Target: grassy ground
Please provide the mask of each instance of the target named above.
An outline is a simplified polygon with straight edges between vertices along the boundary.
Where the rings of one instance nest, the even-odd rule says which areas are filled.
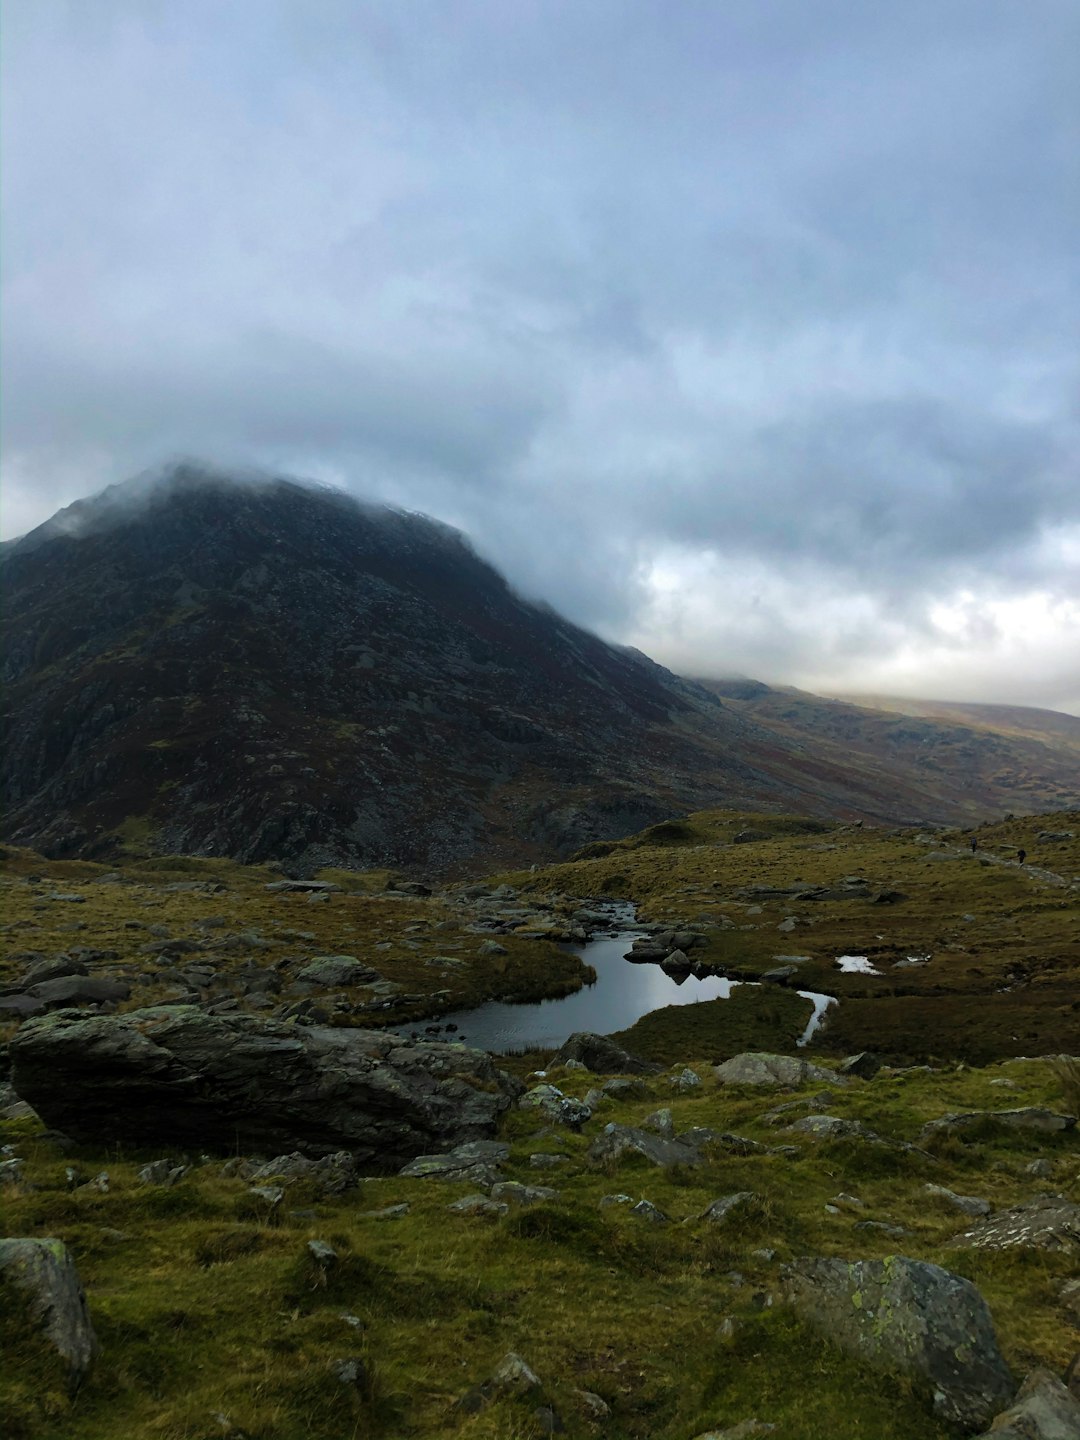
[[[282,876],[271,867],[243,867],[224,860],[167,857],[131,863],[120,872],[92,862],[47,860],[31,851],[5,847],[0,869],[4,945],[0,963],[0,985],[13,984],[26,967],[26,954],[51,954],[85,946],[106,952],[107,959],[90,962],[89,971],[123,977],[136,988],[123,1009],[170,1000],[178,994],[178,983],[145,951],[159,935],[197,944],[232,935],[229,949],[184,955],[180,963],[212,960],[224,977],[251,963],[281,969],[283,985],[311,956],[348,954],[369,965],[418,1001],[363,1015],[365,1026],[406,1025],[420,1018],[482,1003],[493,995],[523,1001],[570,993],[589,977],[577,956],[546,940],[517,935],[499,936],[505,955],[480,955],[483,938],[467,928],[473,916],[443,897],[420,898],[384,891],[389,873],[326,871],[322,877],[343,888],[314,904],[304,892],[271,892],[265,887]],[[350,1002],[363,1003],[367,993],[354,987],[341,992]],[[57,894],[78,897],[74,900],[50,898]]]
[[[619,842],[589,847],[576,860],[538,872],[501,877],[523,888],[633,899],[644,920],[711,928],[707,947],[693,953],[742,979],[755,979],[787,955],[806,956],[790,986],[839,996],[813,1048],[840,1055],[868,1047],[902,1064],[929,1058],[985,1063],[1004,1056],[1080,1049],[1080,812],[1028,817],[963,832],[892,831],[711,810]],[[847,877],[862,879],[881,902],[850,899],[814,900],[761,893],[799,885],[841,887]],[[838,955],[865,955],[881,974],[841,974]],[[1039,833],[1071,831],[1073,840],[1039,841]],[[929,957],[924,966],[904,966],[907,957]],[[735,836],[748,833],[755,838],[736,844]]]
[[[990,1305],[1005,1356],[1018,1376],[1037,1363],[1061,1372],[1080,1341],[1057,1305],[1057,1290],[1074,1270],[1075,1257],[1019,1251],[991,1256],[949,1247],[965,1219],[922,1189],[928,1181],[983,1196],[1001,1208],[1049,1187],[1080,1201],[1078,1138],[983,1132],[973,1144],[944,1141],[933,1158],[847,1141],[824,1144],[798,1136],[799,1158],[713,1154],[700,1170],[657,1171],[638,1157],[597,1170],[584,1156],[590,1139],[608,1119],[639,1123],[658,1103],[671,1105],[679,1128],[705,1124],[775,1144],[792,1138],[763,1119],[778,1097],[719,1088],[701,1063],[702,1089],[677,1098],[662,1074],[640,1100],[607,1106],[580,1135],[536,1130],[535,1116],[512,1114],[507,1177],[557,1186],[560,1199],[493,1220],[450,1215],[445,1207],[469,1188],[401,1178],[377,1179],[332,1200],[295,1185],[273,1215],[216,1161],[200,1162],[171,1190],[141,1185],[136,1168],[152,1155],[64,1151],[27,1121],[6,1125],[3,1138],[26,1158],[26,1184],[5,1194],[9,1233],[60,1236],[74,1251],[103,1349],[95,1375],[73,1401],[41,1347],[5,1335],[4,1404],[11,1439],[129,1437],[193,1440],[231,1434],[266,1440],[332,1436],[525,1437],[539,1435],[532,1401],[498,1400],[478,1415],[463,1415],[455,1403],[513,1349],[535,1370],[571,1434],[675,1440],[752,1416],[775,1423],[788,1440],[945,1440],[952,1432],[931,1419],[923,1396],[835,1354],[781,1307],[768,1305],[783,1260],[803,1254],[873,1257],[895,1252],[936,1261],[975,1280]],[[1032,1060],[988,1069],[884,1076],[834,1092],[828,1112],[860,1119],[888,1138],[907,1139],[944,1110],[1002,1106],[1003,1091],[989,1082],[1008,1078],[1007,1103],[1062,1103],[1050,1065]],[[696,1219],[711,1198],[737,1190],[753,1191],[757,1200],[727,1225],[711,1226]],[[650,1198],[674,1223],[649,1226],[598,1200],[616,1190]],[[335,1360],[360,1355],[370,1374],[366,1386],[343,1386],[330,1372]],[[108,1193],[68,1189],[67,1168],[110,1174]],[[333,1244],[340,1264],[324,1276],[306,1255],[310,1237]],[[587,1419],[576,1391],[599,1393],[613,1412],[602,1428]],[[905,1226],[902,1242],[851,1228],[862,1217]],[[830,1215],[824,1206],[841,1191],[855,1195],[865,1208]],[[538,1151],[567,1157],[558,1170],[532,1170],[527,1157]],[[1036,1156],[1052,1161],[1053,1181],[1034,1180],[1024,1168]],[[367,1213],[406,1200],[412,1208],[401,1220],[374,1219]],[[573,1075],[563,1088],[581,1092],[593,1077]]]
[[[1040,830],[1080,832],[1076,814],[1013,821],[967,833],[894,832],[710,811],[590,850],[560,867],[493,877],[571,911],[574,897],[629,897],[646,920],[703,928],[709,942],[692,953],[751,981],[789,954],[804,957],[790,986],[737,987],[730,1000],[658,1010],[623,1033],[624,1044],[667,1065],[693,1064],[706,1083],[683,1096],[660,1074],[639,1100],[602,1107],[582,1135],[541,1130],[525,1111],[509,1116],[507,1178],[556,1186],[558,1200],[493,1220],[447,1213],[466,1187],[388,1177],[332,1199],[297,1184],[272,1212],[217,1160],[192,1155],[190,1175],[168,1190],[139,1183],[139,1166],[164,1154],[72,1149],[31,1120],[3,1122],[0,1138],[25,1160],[23,1181],[2,1191],[6,1234],[61,1237],[75,1253],[103,1350],[92,1380],[71,1398],[49,1353],[20,1326],[17,1303],[0,1306],[0,1405],[11,1440],[189,1440],[359,1436],[526,1440],[544,1433],[534,1413],[539,1400],[554,1405],[571,1436],[679,1440],[756,1415],[791,1440],[952,1440],[915,1389],[864,1371],[767,1299],[777,1293],[779,1265],[795,1255],[883,1256],[893,1251],[942,1263],[975,1281],[990,1305],[1004,1351],[1018,1378],[1035,1363],[1061,1372],[1080,1341],[1057,1299],[1076,1257],[1025,1251],[988,1254],[950,1247],[965,1218],[923,1191],[929,1181],[1006,1207],[1049,1189],[1080,1201],[1080,1140],[984,1129],[968,1143],[940,1141],[929,1157],[855,1142],[793,1138],[764,1119],[778,1097],[716,1087],[709,1063],[749,1046],[791,1051],[809,1011],[792,987],[838,995],[809,1059],[871,1047],[897,1063],[934,1061],[940,1069],[887,1075],[836,1090],[826,1109],[904,1141],[944,1111],[1043,1103],[1074,1110],[1078,1099],[1048,1061],[1013,1057],[1080,1051],[1080,843],[1037,839]],[[251,939],[219,955],[223,973],[250,960],[290,973],[311,954],[353,954],[421,1000],[390,1024],[503,995],[556,994],[581,982],[581,962],[546,939],[500,935],[506,956],[486,956],[453,892],[424,899],[385,893],[386,874],[328,876],[344,887],[324,902],[265,890],[275,871],[177,857],[131,864],[111,879],[105,867],[7,850],[1,875],[6,950],[0,984],[22,973],[27,955],[87,946],[116,954],[90,967],[134,982],[131,1006],[167,998],[172,981],[142,949],[156,931],[193,940],[224,932]],[[637,1159],[597,1170],[584,1152],[607,1120],[635,1123],[666,1103],[680,1128],[698,1124],[799,1148],[798,1158],[714,1153],[700,1169],[662,1172]],[[456,1405],[514,1349],[543,1380],[541,1397],[495,1399],[476,1414]],[[842,883],[857,875],[888,900],[810,900],[767,890]],[[673,1223],[651,1227],[599,1199],[621,1190],[659,1205]],[[723,1227],[696,1218],[713,1197],[749,1189],[757,1199]],[[324,1275],[306,1255],[309,1238],[328,1240],[340,1262]],[[839,954],[867,955],[881,975],[840,974]],[[342,1385],[331,1367],[354,1355],[366,1366],[360,1384]],[[588,1417],[579,1391],[595,1392],[612,1410],[603,1424]],[[902,1239],[852,1228],[862,1217],[904,1226]],[[108,1191],[71,1187],[69,1168],[85,1179],[107,1170]],[[843,1191],[863,1206],[831,1215],[824,1206]],[[558,1169],[531,1168],[535,1151],[565,1156]],[[410,1213],[390,1221],[369,1213],[405,1200]],[[579,1096],[597,1077],[554,1077]],[[1049,1179],[1026,1173],[1036,1157],[1052,1162]],[[916,969],[895,965],[908,956],[930,957]]]

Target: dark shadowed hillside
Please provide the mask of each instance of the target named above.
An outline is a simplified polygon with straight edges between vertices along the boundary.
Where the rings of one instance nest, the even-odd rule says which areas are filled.
[[[56,854],[162,851],[279,859],[293,866],[389,863],[441,869],[475,859],[518,862],[551,857],[593,839],[623,835],[670,814],[716,803],[881,821],[972,819],[1057,803],[1080,771],[1044,750],[1042,771],[1023,746],[952,725],[892,717],[893,739],[880,747],[862,720],[854,743],[846,719],[852,707],[820,707],[812,724],[778,723],[774,705],[806,708],[810,697],[748,701],[683,681],[636,652],[611,646],[519,595],[454,531],[425,517],[361,505],[341,494],[280,480],[239,482],[187,465],[80,502],[4,550],[4,836]],[[899,725],[913,732],[912,743],[895,743]]]
[[[719,743],[746,727],[644,657],[608,645],[519,596],[450,529],[421,516],[361,506],[338,494],[281,481],[238,484],[188,466],[152,483],[134,482],[72,507],[5,551],[5,833],[59,853],[101,853],[116,845],[304,862],[384,860],[439,865],[477,853],[544,854],[602,833],[620,834],[682,806],[699,791],[759,793],[768,788]],[[699,739],[703,714],[716,711],[708,745]]]

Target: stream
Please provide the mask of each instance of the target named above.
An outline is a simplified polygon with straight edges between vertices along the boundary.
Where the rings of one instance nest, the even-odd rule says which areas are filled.
[[[632,963],[623,958],[634,941],[645,932],[633,928],[634,910],[629,903],[612,903],[602,908],[610,911],[615,930],[572,949],[596,970],[597,981],[568,996],[521,1004],[497,1002],[440,1016],[440,1025],[457,1025],[455,1039],[498,1055],[529,1049],[556,1049],[576,1030],[608,1034],[628,1028],[644,1015],[658,1008],[727,998],[740,982],[720,976],[673,978],[656,963]],[[805,1046],[819,1027],[828,1006],[836,1001],[834,996],[798,990],[815,1008],[798,1045]]]

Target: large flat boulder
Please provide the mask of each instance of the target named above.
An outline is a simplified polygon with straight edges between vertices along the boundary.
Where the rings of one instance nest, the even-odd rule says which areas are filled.
[[[1080,1254],[1080,1206],[1059,1195],[1044,1195],[981,1220],[951,1242],[956,1247],[987,1250],[1030,1249]]]
[[[976,1287],[967,1280],[933,1264],[894,1255],[885,1260],[802,1259],[784,1268],[785,1299],[836,1345],[875,1368],[903,1375],[927,1387],[935,1413],[967,1434],[982,1428],[1013,1398],[1013,1382],[998,1347],[988,1307]]]
[[[703,1162],[698,1146],[678,1138],[667,1139],[635,1127],[609,1123],[588,1149],[588,1158],[595,1163],[619,1160],[624,1155],[634,1153],[642,1155],[652,1164],[666,1168],[676,1165],[695,1166]]]
[[[489,1054],[453,1043],[413,1042],[393,1032],[295,1026],[241,1014],[210,1015],[194,1006],[160,1006],[110,1016],[63,1011],[26,1020],[10,1043],[14,1089],[50,1125],[83,1142],[185,1147],[235,1153],[237,1149],[272,1155],[295,1150],[314,1157],[350,1150],[361,1168],[373,1172],[398,1170],[410,1158],[492,1135],[498,1119],[520,1091],[520,1084],[496,1068]]]
[[[847,1084],[846,1080],[834,1072],[812,1064],[802,1058],[763,1052],[744,1052],[718,1065],[715,1070],[716,1079],[722,1083],[774,1087],[798,1087],[809,1082],[825,1082],[837,1085]]]
[[[950,1113],[927,1123],[921,1131],[920,1139],[924,1142],[943,1132],[960,1132],[979,1128],[987,1124],[1000,1125],[1012,1129],[1030,1130],[1047,1134],[1067,1132],[1076,1128],[1077,1116],[1058,1113],[1042,1107],[1025,1107],[1015,1109]]]

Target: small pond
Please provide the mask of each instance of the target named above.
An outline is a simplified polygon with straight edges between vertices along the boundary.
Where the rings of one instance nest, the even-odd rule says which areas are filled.
[[[657,964],[628,962],[624,957],[634,940],[644,932],[633,928],[633,906],[615,902],[609,906],[615,930],[574,949],[597,973],[597,981],[566,997],[523,1004],[492,1002],[474,1009],[454,1012],[440,1018],[439,1024],[455,1024],[459,1031],[452,1038],[492,1053],[503,1054],[526,1049],[556,1049],[576,1030],[608,1034],[628,1028],[644,1015],[657,1008],[727,998],[738,982],[720,976],[672,978]],[[799,991],[814,1003],[814,1012],[799,1043],[807,1043],[834,997]]]

